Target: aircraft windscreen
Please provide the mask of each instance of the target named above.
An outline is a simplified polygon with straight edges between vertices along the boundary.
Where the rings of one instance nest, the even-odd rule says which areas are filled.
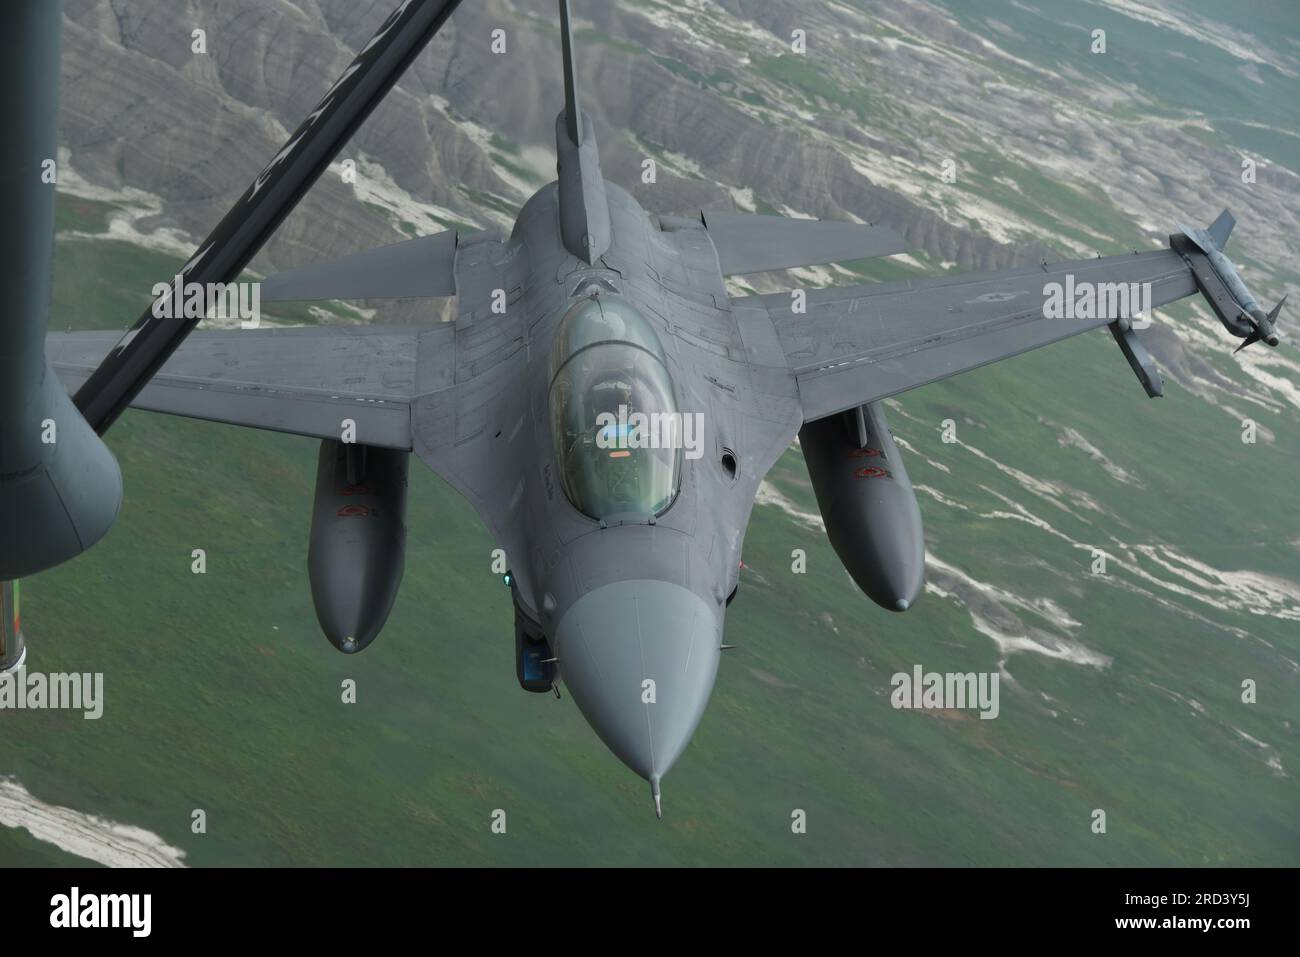
[[[680,484],[680,444],[662,442],[663,434],[650,425],[676,418],[674,393],[659,340],[645,319],[625,301],[596,296],[574,305],[562,322],[551,357],[552,382],[550,392],[551,421],[562,486],[573,507],[596,520],[623,514],[660,514],[673,502]]]

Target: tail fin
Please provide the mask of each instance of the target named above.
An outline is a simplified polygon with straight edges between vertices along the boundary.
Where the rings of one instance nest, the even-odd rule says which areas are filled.
[[[1236,224],[1236,220],[1229,210],[1225,209],[1212,224],[1206,230],[1220,251],[1224,249]]]
[[[577,91],[577,81],[573,53],[573,41],[568,0],[559,0],[561,24],[565,94],[565,105],[566,127],[569,137],[576,146],[582,146],[582,123]]]
[[[590,118],[581,111],[578,103],[568,0],[559,0],[565,77],[565,111],[557,117],[556,130],[559,206],[561,236],[565,247],[570,253],[588,264],[594,264],[608,249],[612,240],[609,208],[594,135]]]

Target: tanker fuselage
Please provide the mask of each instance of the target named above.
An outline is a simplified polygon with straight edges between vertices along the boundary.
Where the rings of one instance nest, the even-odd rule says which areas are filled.
[[[45,358],[45,343],[51,297],[56,177],[61,4],[27,2],[6,10],[4,28],[0,33],[0,111],[11,128],[5,140],[6,175],[0,179],[0,208],[4,209],[5,227],[0,233],[0,276],[5,294],[5,315],[0,324],[0,523],[5,541],[0,553],[0,580],[16,579],[54,566],[83,552],[103,536],[117,517],[123,485],[115,458],[77,410]]]

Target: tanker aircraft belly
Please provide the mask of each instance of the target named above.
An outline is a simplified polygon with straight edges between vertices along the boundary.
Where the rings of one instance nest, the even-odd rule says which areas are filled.
[[[1160,395],[1161,381],[1134,328],[1150,309],[1202,290],[1235,336],[1273,346],[1277,310],[1264,314],[1221,251],[1232,225],[1222,216],[1210,230],[1172,236],[1169,250],[1020,269],[746,297],[728,296],[725,276],[890,255],[907,249],[899,235],[880,227],[706,211],[682,218],[652,215],[601,173],[593,124],[579,105],[567,0],[559,2],[566,103],[556,120],[557,178],[523,205],[510,236],[456,230],[281,273],[263,283],[263,300],[456,296],[456,320],[416,327],[326,327],[214,332],[158,327],[144,316],[125,340],[97,333],[53,334],[45,340],[50,363],[101,434],[125,406],[313,437],[322,440],[309,560],[313,598],[326,637],[347,654],[363,650],[384,626],[402,574],[407,466],[411,453],[468,497],[509,558],[518,680],[529,691],[556,693],[561,681],[607,747],[650,784],[658,812],[661,778],[681,755],[703,715],[719,664],[726,609],[736,591],[743,537],[761,480],[798,435],[832,544],[855,582],[882,608],[903,612],[915,603],[924,582],[924,550],[919,509],[881,403],[886,397],[1106,325],[1149,395]],[[431,36],[455,4],[414,1],[402,5],[376,37]],[[0,553],[0,578],[48,568],[48,556]],[[220,258],[230,230],[219,229],[188,266]],[[414,54],[406,49],[382,67],[399,73]],[[306,186],[285,189],[282,206],[291,207]],[[227,256],[226,282],[244,265]],[[29,507],[24,522],[53,520]],[[334,153],[352,127],[340,123]],[[313,159],[315,176],[333,153]]]

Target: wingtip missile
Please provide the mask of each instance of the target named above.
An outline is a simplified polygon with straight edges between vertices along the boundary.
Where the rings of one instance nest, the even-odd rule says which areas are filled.
[[[1268,344],[1273,347],[1277,346],[1279,342],[1279,338],[1276,333],[1277,321],[1280,315],[1282,309],[1288,298],[1288,295],[1284,295],[1267,315],[1268,327],[1268,331],[1265,337]]]
[[[662,819],[661,791],[660,790],[660,779],[657,775],[650,778],[650,783],[652,796],[655,806],[655,811],[657,819]]]
[[[1234,351],[1234,355],[1253,343],[1262,341],[1271,347],[1276,347],[1280,341],[1276,333],[1276,324],[1282,308],[1288,297],[1284,295],[1269,313],[1265,314],[1261,309],[1253,309],[1243,314],[1243,320],[1251,327],[1251,331]]]
[[[1209,228],[1201,229],[1179,224],[1180,233],[1170,236],[1170,247],[1180,253],[1191,268],[1193,279],[1220,321],[1231,334],[1243,340],[1234,351],[1233,355],[1250,345],[1262,341],[1271,347],[1279,345],[1275,324],[1286,296],[1267,315],[1246,286],[1237,268],[1222,252],[1237,221],[1226,208]]]

